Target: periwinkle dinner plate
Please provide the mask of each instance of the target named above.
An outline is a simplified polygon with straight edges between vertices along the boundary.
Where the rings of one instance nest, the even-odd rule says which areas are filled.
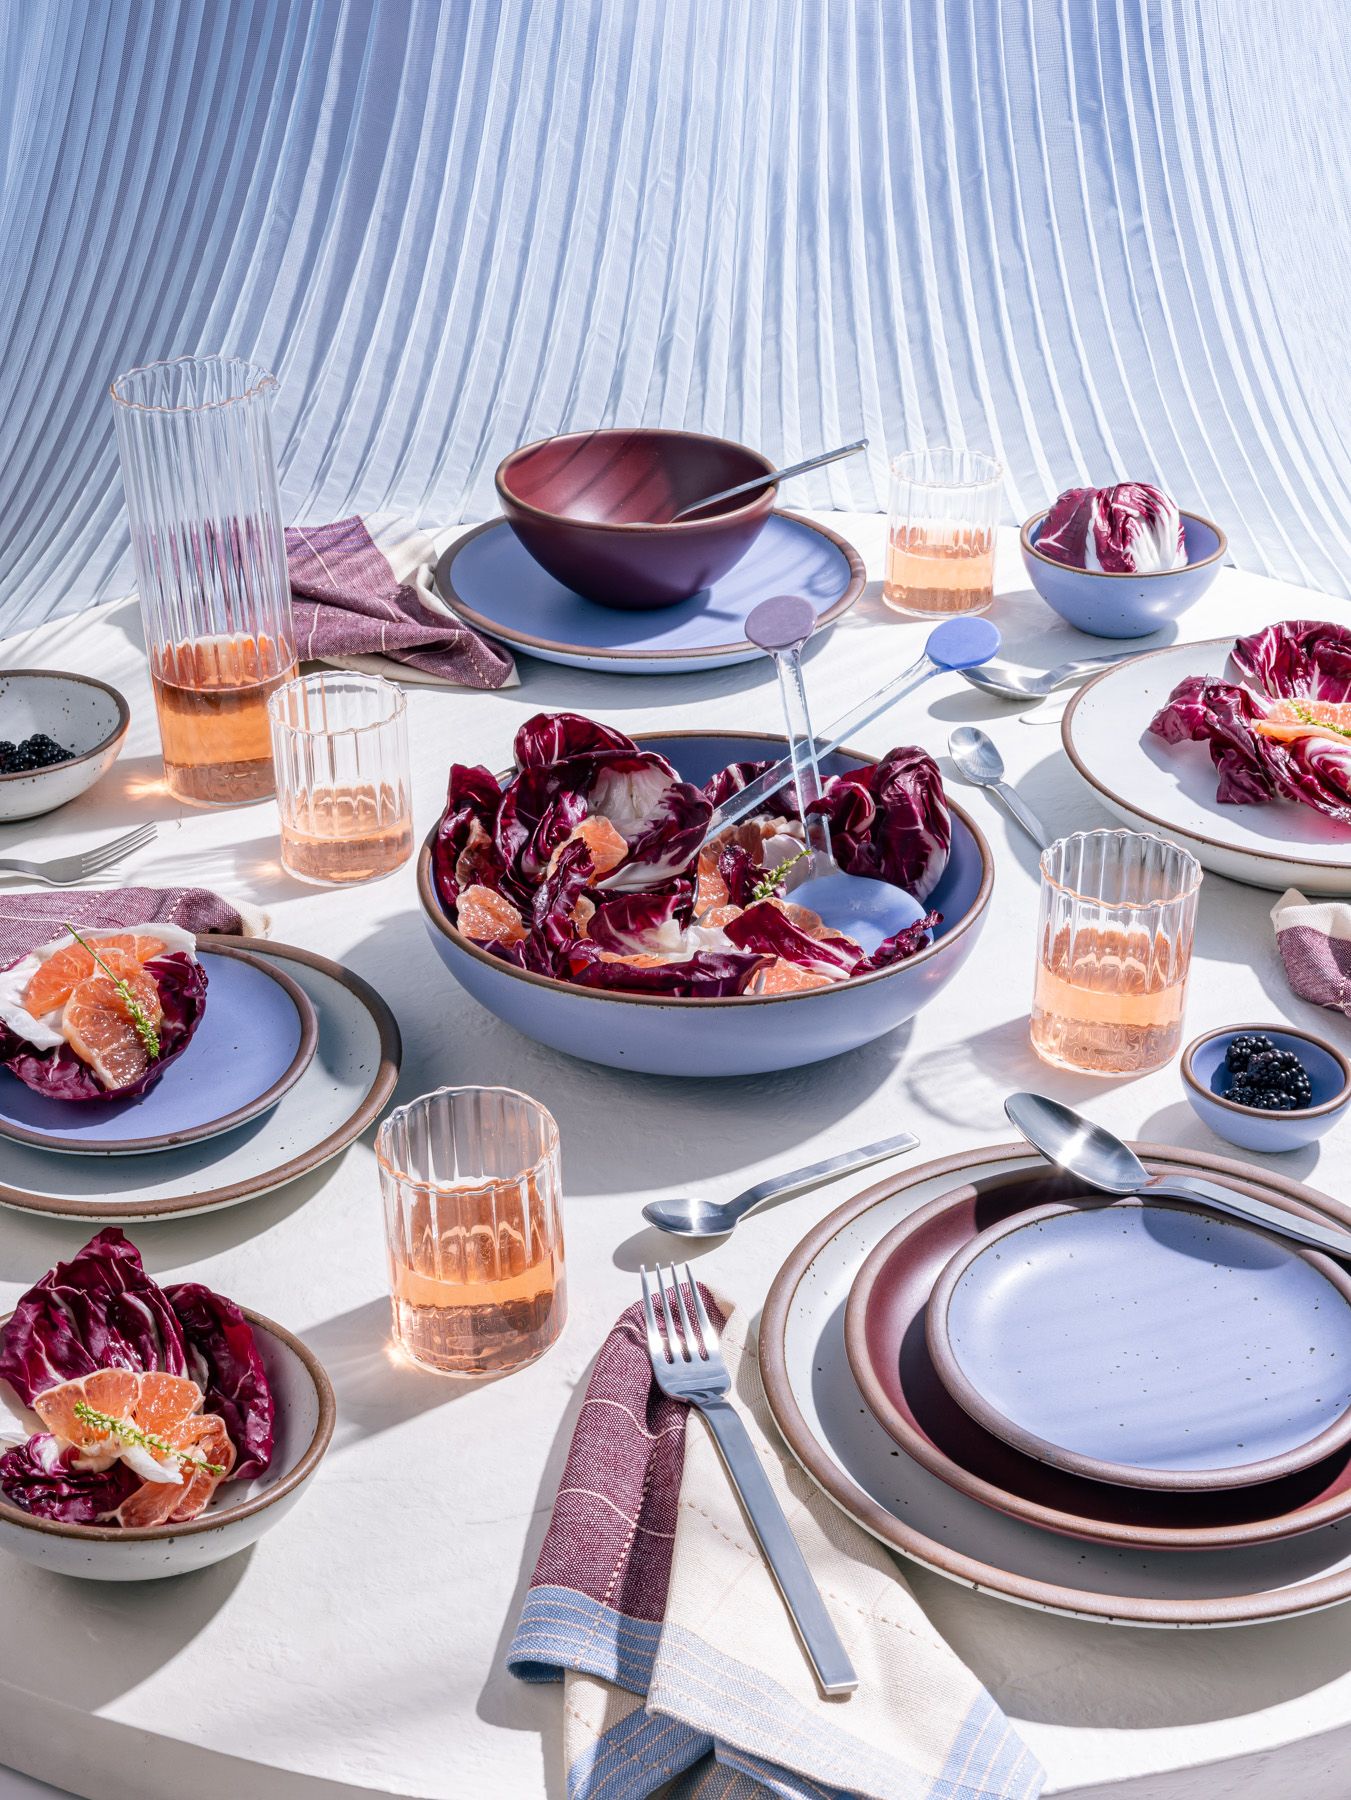
[[[1193,1492],[1248,1486],[1286,1477],[1324,1459],[1351,1441],[1351,1278],[1328,1258],[1251,1226],[1177,1203],[1148,1200],[1044,1206],[992,1225],[953,1257],[934,1286],[925,1315],[927,1345],[939,1379],[977,1423],[1027,1455],[1093,1480],[1143,1488]]]
[[[965,1184],[979,1213],[998,1206],[1001,1189],[1045,1165],[1024,1143],[968,1151],[905,1170],[856,1196],[814,1226],[783,1265],[768,1294],[758,1333],[760,1366],[770,1410],[790,1450],[810,1477],[841,1509],[880,1541],[956,1583],[1031,1607],[1103,1623],[1174,1628],[1234,1626],[1297,1616],[1351,1599],[1351,1541],[1343,1525],[1330,1524],[1278,1541],[1224,1548],[1160,1550],[1083,1541],[1009,1516],[941,1480],[887,1433],[868,1408],[845,1353],[844,1322],[850,1291],[872,1249],[907,1215]],[[1161,1172],[1187,1172],[1241,1186],[1281,1209],[1344,1227],[1351,1225],[1351,1210],[1299,1184],[1226,1158],[1159,1146],[1135,1145],[1147,1165]]]
[[[792,513],[775,511],[746,555],[726,575],[691,598],[665,608],[628,611],[598,605],[564,587],[534,561],[503,518],[469,531],[444,553],[435,570],[435,588],[450,610],[480,631],[534,657],[571,667],[645,675],[690,672],[734,665],[764,656],[745,636],[745,619],[762,600],[783,593],[805,596],[817,610],[817,632],[836,621],[856,601],[867,579],[858,551],[829,529]]]
[[[0,1204],[48,1216],[115,1224],[187,1216],[230,1206],[279,1187],[335,1157],[377,1118],[397,1082],[402,1046],[397,1023],[381,996],[354,972],[312,952],[270,941],[212,938],[213,947],[239,947],[285,973],[304,991],[315,1011],[319,1030],[316,1052],[302,1075],[269,1110],[217,1137],[133,1157],[72,1157],[28,1144],[7,1144],[0,1159]]]
[[[1149,724],[1182,679],[1193,675],[1225,680],[1233,637],[1168,646],[1117,665],[1086,683],[1072,699],[1062,718],[1062,743],[1072,763],[1114,815],[1134,828],[1163,834],[1187,848],[1205,868],[1234,880],[1279,891],[1294,885],[1307,894],[1351,894],[1351,828],[1308,806],[1279,798],[1264,804],[1220,804],[1216,797],[1218,777],[1206,743],[1169,744],[1149,731]]]
[[[271,1107],[303,1076],[317,1045],[317,1017],[308,995],[284,968],[249,951],[204,941],[197,950],[207,977],[206,1004],[190,1044],[148,1091],[132,1099],[82,1102],[57,1101],[37,1092],[0,1070],[0,1137],[52,1151],[80,1155],[143,1155],[213,1137],[246,1123]]]

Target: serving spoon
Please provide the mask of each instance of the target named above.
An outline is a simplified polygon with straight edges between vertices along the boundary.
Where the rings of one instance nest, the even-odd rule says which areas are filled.
[[[773,1199],[783,1197],[848,1172],[916,1147],[919,1140],[911,1132],[903,1131],[893,1136],[760,1182],[729,1201],[720,1203],[689,1197],[647,1203],[641,1209],[646,1221],[669,1234],[685,1237],[727,1236],[746,1214]]]
[[[1102,1126],[1092,1123],[1073,1109],[1044,1096],[1019,1091],[1005,1101],[1005,1113],[1025,1139],[1049,1161],[1099,1191],[1117,1196],[1166,1197],[1181,1199],[1227,1215],[1351,1262],[1351,1234],[1330,1228],[1199,1177],[1176,1174],[1151,1175],[1129,1146]]]
[[[673,523],[720,501],[782,482],[789,478],[848,457],[866,448],[869,440],[866,438],[812,457],[709,495],[676,511],[667,522]]]
[[[1082,677],[1142,654],[1138,649],[1065,662],[1042,674],[1029,674],[1006,668],[991,669],[987,666],[963,670],[964,679],[971,685],[998,697],[1023,700],[1042,699],[1061,686],[1068,685]]]
[[[988,789],[1003,805],[1014,820],[1041,849],[1048,849],[1051,840],[1046,828],[1013,787],[1004,780],[1005,767],[997,746],[987,734],[975,727],[964,726],[953,729],[948,738],[949,752],[962,775],[974,785]]]

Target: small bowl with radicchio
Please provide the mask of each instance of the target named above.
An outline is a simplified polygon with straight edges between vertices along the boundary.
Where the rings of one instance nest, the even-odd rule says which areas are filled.
[[[827,760],[821,808],[830,820],[834,855],[845,872],[887,880],[913,894],[925,917],[871,953],[792,901],[793,888],[809,872],[791,788],[768,800],[763,811],[703,845],[717,808],[787,751],[784,738],[733,732],[647,733],[635,739],[576,714],[537,714],[517,732],[514,767],[499,776],[484,767],[453,766],[446,810],[419,854],[419,894],[434,947],[458,982],[494,1014],[540,1042],[592,1061],[657,1074],[727,1076],[801,1066],[859,1046],[884,1035],[933,999],[961,968],[983,924],[994,877],[990,851],[974,821],[947,797],[934,759],[916,747],[896,747],[879,761],[843,749]]]
[[[1168,495],[1148,482],[1123,482],[1105,488],[1075,487],[1060,494],[1050,508],[1029,518],[1021,528],[1020,543],[1025,568],[1038,595],[1069,624],[1091,635],[1120,639],[1147,636],[1173,622],[1202,597],[1214,580],[1227,551],[1227,539],[1218,526],[1196,514],[1182,512]]]
[[[311,1352],[285,1329],[196,1282],[157,1285],[122,1232],[110,1226],[30,1289],[0,1326],[0,1547],[60,1574],[115,1581],[161,1578],[212,1564],[252,1544],[287,1512],[323,1457],[332,1434],[335,1409],[329,1380]]]

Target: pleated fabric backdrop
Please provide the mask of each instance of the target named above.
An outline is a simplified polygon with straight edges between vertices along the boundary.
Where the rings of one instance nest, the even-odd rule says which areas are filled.
[[[866,432],[872,453],[793,488],[799,505],[884,507],[886,455],[906,445],[949,441],[993,449],[1007,466],[1006,518],[1019,519],[1072,480],[1151,477],[1228,529],[1235,562],[1346,595],[1351,571],[1347,183],[1351,58],[1344,0],[541,0],[0,0],[0,629],[130,590],[131,574],[106,385],[117,370],[160,356],[221,349],[254,356],[282,377],[277,430],[288,517],[321,520],[361,505],[442,525],[492,512],[491,470],[508,447],[558,429],[635,420],[726,432],[788,459]]]

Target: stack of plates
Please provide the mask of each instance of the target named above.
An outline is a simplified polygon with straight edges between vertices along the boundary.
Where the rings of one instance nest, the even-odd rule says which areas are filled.
[[[335,1156],[379,1114],[397,1080],[401,1051],[397,1024],[383,1001],[364,981],[329,960],[290,946],[213,935],[198,946],[208,980],[208,1003],[190,1045],[155,1086],[140,1098],[101,1105],[56,1102],[35,1093],[5,1073],[0,1078],[0,1204],[48,1215],[124,1223],[208,1211],[270,1190]]]
[[[822,1222],[788,1259],[767,1301],[759,1348],[767,1393],[778,1424],[799,1462],[843,1509],[885,1542],[959,1582],[1049,1611],[1139,1625],[1224,1625],[1291,1616],[1351,1598],[1351,1294],[1351,1279],[1331,1261],[1254,1228],[1172,1204],[1094,1201],[1020,1144],[929,1164],[871,1189]],[[1220,1158],[1155,1148],[1143,1157],[1153,1171],[1203,1174],[1301,1216],[1347,1224],[1351,1212],[1310,1190]]]

